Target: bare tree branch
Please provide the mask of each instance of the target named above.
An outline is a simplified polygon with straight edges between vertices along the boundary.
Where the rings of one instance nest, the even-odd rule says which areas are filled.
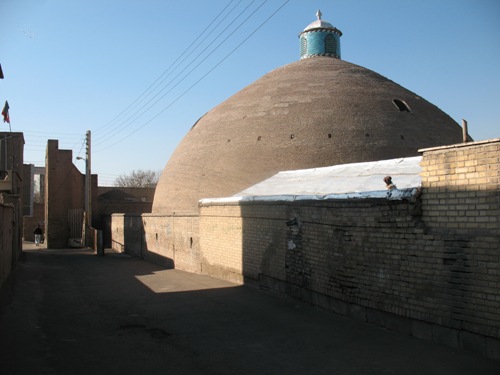
[[[138,169],[140,170],[134,170],[130,173],[121,175],[115,180],[115,186],[120,187],[155,187],[158,182],[159,178],[161,174],[161,171],[145,170]]]

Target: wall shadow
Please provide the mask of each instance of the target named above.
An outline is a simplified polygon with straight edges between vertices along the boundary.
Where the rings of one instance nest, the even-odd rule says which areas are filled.
[[[458,355],[442,347],[408,340],[401,336],[312,308],[220,280],[176,270],[166,270],[162,267],[124,254],[112,254],[102,257],[80,250],[48,250],[28,252],[16,276],[13,297],[7,311],[2,305],[0,317],[1,337],[0,368],[8,373],[30,373],[42,371],[60,373],[86,374],[90,372],[114,374],[127,373],[161,373],[167,372],[196,374],[273,373],[302,374],[312,372],[330,374],[333,368],[343,374],[355,368],[359,373],[406,372],[408,360],[417,373],[431,372],[437,362],[453,373],[479,371],[485,374],[498,370],[498,363],[469,356]],[[26,324],[27,318],[36,321],[36,325]],[[433,356],[433,361],[424,360]]]
[[[446,188],[426,188],[422,195],[412,200],[393,201],[382,199],[276,202],[240,202],[242,243],[242,271],[245,283],[256,284],[264,290],[283,295],[357,319],[382,326],[398,332],[495,357],[493,347],[498,344],[498,333],[500,317],[500,302],[496,301],[497,291],[488,285],[498,284],[498,231],[499,213],[498,189],[482,189],[450,187]]]
[[[125,253],[154,263],[162,266],[168,269],[175,269],[175,264],[174,259],[149,250],[148,243],[143,221],[137,214],[124,214],[123,223],[123,238],[124,242],[122,250]]]

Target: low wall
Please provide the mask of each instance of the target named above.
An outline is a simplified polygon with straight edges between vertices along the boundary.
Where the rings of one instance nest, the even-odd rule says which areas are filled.
[[[500,163],[500,140],[424,150],[422,165],[422,195],[412,202],[378,199],[327,201],[272,202],[248,202],[231,205],[203,204],[200,208],[200,262],[204,273],[242,283],[254,282],[266,289],[285,294],[354,317],[419,337],[478,352],[484,355],[500,359],[500,197],[499,187]]]
[[[484,257],[485,249],[497,252],[496,256],[488,255],[488,261],[469,263],[466,271],[454,263],[461,256],[451,253],[464,246],[453,232],[431,234],[422,219],[421,202],[371,200],[318,202],[260,203],[232,206],[201,206],[200,217],[201,259],[203,273],[237,282],[258,283],[261,288],[288,295],[342,314],[381,325],[411,335],[477,351],[490,356],[499,348],[500,316],[500,299],[498,265],[498,248],[492,249],[492,238],[479,235],[467,238],[474,246],[467,247],[468,258]],[[490,282],[485,288],[485,276]]]
[[[13,224],[14,220],[14,207],[6,205],[0,204],[0,287],[1,287],[11,272],[13,265],[13,234],[14,228]]]
[[[181,215],[129,214],[112,214],[112,246],[114,250],[127,253],[171,268],[175,268],[195,273],[201,273],[199,258],[199,242],[198,215],[190,214]]]

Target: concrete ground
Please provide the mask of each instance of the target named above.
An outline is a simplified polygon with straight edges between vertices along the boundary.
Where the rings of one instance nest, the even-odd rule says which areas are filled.
[[[0,374],[317,374],[500,374],[500,363],[477,355],[406,336],[260,291],[203,276],[175,270],[166,270],[156,265],[121,254],[107,254],[103,258],[85,250],[50,250],[27,245],[18,268],[0,292]]]

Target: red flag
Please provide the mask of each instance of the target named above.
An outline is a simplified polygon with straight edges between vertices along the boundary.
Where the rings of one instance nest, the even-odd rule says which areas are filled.
[[[4,119],[2,120],[10,124],[9,110],[9,106],[7,101],[5,101],[5,104],[1,113]]]

